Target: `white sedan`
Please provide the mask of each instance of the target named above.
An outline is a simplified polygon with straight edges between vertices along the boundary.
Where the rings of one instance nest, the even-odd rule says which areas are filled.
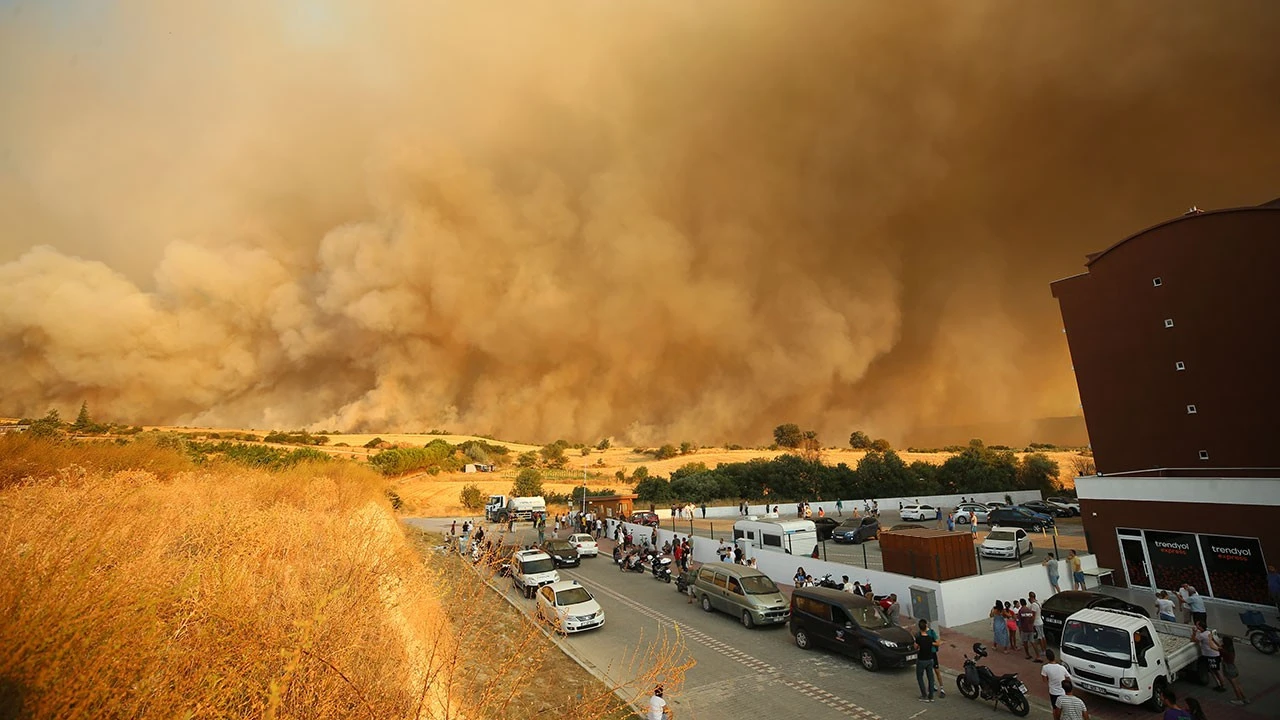
[[[536,616],[541,620],[552,623],[560,633],[568,634],[604,626],[605,616],[602,608],[586,588],[571,580],[558,582],[538,588],[537,597]]]
[[[902,520],[913,520],[920,521],[937,519],[939,511],[938,508],[928,505],[922,504],[920,505],[907,505],[900,510],[900,516]]]
[[[988,509],[986,505],[975,503],[961,503],[956,510],[956,517],[955,522],[958,524],[966,524],[970,522],[969,513],[972,512],[976,517],[977,523],[985,523],[987,519]]]
[[[979,547],[979,553],[985,557],[1016,559],[1032,552],[1033,546],[1030,538],[1023,528],[1002,528],[996,527],[989,532]]]
[[[594,538],[589,534],[573,534],[568,537],[567,541],[576,548],[580,556],[587,556],[594,557],[598,556],[598,545]]]

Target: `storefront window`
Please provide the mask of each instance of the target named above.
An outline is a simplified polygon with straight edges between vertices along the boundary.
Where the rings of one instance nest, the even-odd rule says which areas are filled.
[[[1213,597],[1257,604],[1268,604],[1266,570],[1259,541],[1255,539],[1221,536],[1199,535],[1199,544],[1209,578]]]
[[[1204,568],[1195,534],[1173,533],[1146,530],[1144,533],[1151,565],[1151,572],[1157,588],[1175,590],[1185,583],[1207,593],[1208,587],[1205,581]]]

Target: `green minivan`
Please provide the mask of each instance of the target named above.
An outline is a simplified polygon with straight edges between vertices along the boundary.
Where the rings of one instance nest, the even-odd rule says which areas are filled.
[[[748,628],[763,624],[785,624],[790,616],[790,605],[775,583],[760,570],[741,565],[719,562],[703,563],[696,573],[689,590],[700,603],[703,610],[709,612],[717,609],[736,617]]]

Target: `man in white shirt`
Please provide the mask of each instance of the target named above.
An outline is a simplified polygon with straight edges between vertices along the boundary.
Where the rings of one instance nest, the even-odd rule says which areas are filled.
[[[1028,592],[1028,606],[1035,612],[1034,623],[1035,637],[1038,637],[1041,650],[1043,652],[1047,650],[1047,644],[1041,612],[1041,607],[1034,591]]]
[[[1064,692],[1058,699],[1053,711],[1054,720],[1090,720],[1090,715],[1084,702],[1073,694],[1073,686],[1070,679],[1062,680],[1062,688]]]
[[[1047,660],[1041,671],[1042,678],[1047,684],[1052,706],[1056,708],[1059,700],[1065,693],[1062,682],[1070,677],[1066,667],[1057,662],[1055,652],[1050,648],[1046,652]]]
[[[672,720],[674,716],[663,696],[664,692],[662,686],[658,686],[649,700],[648,711],[647,710],[646,720],[664,720],[664,714],[667,720]]]

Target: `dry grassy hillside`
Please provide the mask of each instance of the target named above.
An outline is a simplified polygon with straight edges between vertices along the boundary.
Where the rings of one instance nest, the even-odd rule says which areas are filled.
[[[145,437],[127,445],[49,441],[25,436],[0,436],[0,683],[0,717],[57,718],[397,718],[526,717],[530,712],[586,720],[611,713],[617,698],[584,674],[561,673],[586,700],[563,705],[567,692],[549,693],[532,680],[552,646],[528,622],[479,583],[455,581],[464,575],[442,555],[423,551],[415,534],[403,531],[384,497],[385,479],[360,464],[337,462],[302,465],[275,474],[225,465],[195,466],[186,457]],[[495,652],[476,655],[451,640],[458,636]]]

